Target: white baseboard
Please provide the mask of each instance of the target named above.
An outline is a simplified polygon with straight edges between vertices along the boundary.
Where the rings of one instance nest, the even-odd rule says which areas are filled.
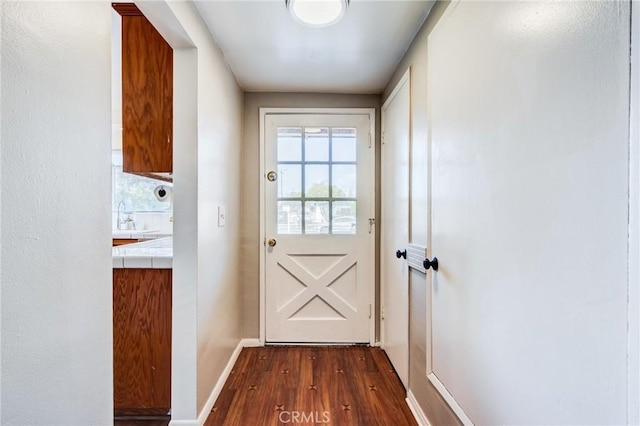
[[[191,423],[170,422],[170,426],[202,426],[208,417],[230,374],[241,352],[244,347],[256,347],[263,346],[258,339],[242,339],[237,345],[226,365],[218,380],[198,417],[197,422]]]
[[[448,404],[461,421],[465,426],[473,426],[474,424],[444,385],[436,375],[432,372],[428,374],[428,378],[443,398]]]
[[[406,401],[415,419],[419,426],[431,426],[425,414],[420,406],[411,390],[408,390],[407,395]]]
[[[260,347],[265,345],[257,338],[254,339],[242,339],[241,343],[243,344],[243,347]]]
[[[169,424],[169,426],[199,426],[198,421],[196,420],[171,420]]]

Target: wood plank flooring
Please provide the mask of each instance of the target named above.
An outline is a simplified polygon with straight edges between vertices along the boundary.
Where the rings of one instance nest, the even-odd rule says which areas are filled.
[[[205,426],[248,426],[293,425],[297,424],[379,426],[404,426],[417,425],[405,401],[405,390],[382,349],[361,346],[339,347],[292,347],[272,346],[243,349],[206,422]]]

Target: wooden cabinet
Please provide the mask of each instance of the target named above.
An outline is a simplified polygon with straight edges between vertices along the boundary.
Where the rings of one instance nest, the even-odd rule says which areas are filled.
[[[172,269],[128,269],[113,269],[113,345],[114,381],[114,412],[116,416],[168,415],[171,405],[171,342],[172,306]]]
[[[123,151],[123,171],[137,174],[172,173],[173,161],[173,50],[133,3],[114,3],[113,7],[122,17],[122,101]]]
[[[112,245],[113,247],[130,244],[139,242],[139,240],[138,239],[120,238],[112,238]]]

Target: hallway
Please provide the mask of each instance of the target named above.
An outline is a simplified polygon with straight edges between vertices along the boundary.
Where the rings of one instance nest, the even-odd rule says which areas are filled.
[[[640,425],[640,6],[628,0],[590,1],[338,0],[351,5],[342,22],[326,28],[306,28],[290,18],[292,0],[134,1],[173,51],[173,66],[162,70],[173,79],[172,128],[153,140],[173,145],[173,223],[171,311],[163,342],[172,360],[163,384],[170,384],[170,405],[161,405],[173,426],[297,424],[383,425],[514,424],[559,425]],[[0,173],[1,388],[0,425],[113,425],[115,380],[114,297],[113,268],[126,262],[113,254],[113,212],[114,140],[125,131],[111,120],[127,111],[114,98],[113,76],[119,73],[112,3],[91,1],[36,2],[9,0],[0,3],[2,71]],[[372,109],[363,141],[348,146],[366,147],[374,164],[368,187],[359,190],[359,154],[334,160],[333,131],[343,136],[357,125],[276,124],[267,115],[338,109]],[[268,313],[281,312],[280,324],[303,312],[301,323],[323,316],[323,332],[352,332],[335,308],[336,294],[361,315],[369,330],[363,338],[312,338],[288,322],[298,338],[269,334]],[[327,267],[350,262],[343,242],[353,234],[330,236],[356,216],[356,232],[373,241],[356,253],[373,257],[372,267],[353,268],[338,276],[355,282],[366,272],[370,288],[328,283]],[[374,347],[263,347],[275,343],[365,343]],[[269,139],[278,129],[296,128],[296,149]],[[325,294],[279,311],[282,305],[317,285]],[[317,252],[311,243],[324,244],[331,237],[341,252]],[[160,265],[134,255],[131,269]],[[321,151],[306,141],[329,133]],[[310,243],[300,249],[288,244],[309,234]],[[134,359],[147,340],[131,339]],[[348,204],[365,195],[367,209]],[[151,377],[159,363],[139,371]],[[269,282],[281,285],[282,293],[270,292]],[[300,272],[313,287],[290,273]],[[369,73],[378,64],[377,78]]]
[[[341,347],[298,347],[270,346],[243,349],[206,422],[207,426],[226,425],[330,424],[335,425],[416,425],[415,421],[405,401],[405,392],[384,351],[379,348],[361,346]]]

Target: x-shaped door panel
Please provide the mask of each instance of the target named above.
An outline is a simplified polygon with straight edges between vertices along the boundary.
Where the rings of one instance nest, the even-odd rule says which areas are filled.
[[[306,287],[295,295],[278,309],[278,315],[284,319],[294,319],[296,315],[315,298],[318,297],[343,318],[347,319],[357,312],[356,308],[335,291],[329,287],[342,277],[350,270],[356,266],[356,260],[351,256],[345,255],[336,263],[335,263],[321,275],[317,277],[310,273],[304,266],[287,256],[278,261],[277,265]]]

